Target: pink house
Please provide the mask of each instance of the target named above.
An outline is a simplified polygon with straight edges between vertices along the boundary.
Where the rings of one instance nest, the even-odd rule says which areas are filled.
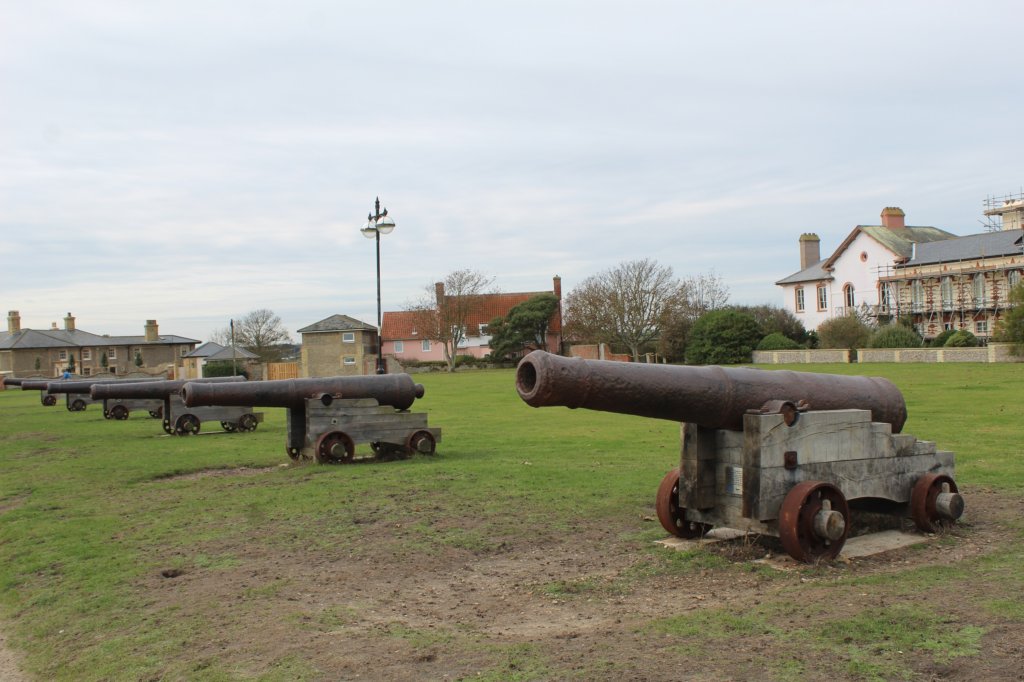
[[[383,352],[385,356],[392,356],[400,362],[404,359],[424,361],[444,361],[443,346],[439,341],[429,338],[429,334],[416,326],[417,313],[409,311],[383,312],[382,329]],[[458,349],[458,354],[482,358],[490,352],[489,340],[486,327],[493,318],[507,315],[511,308],[539,294],[552,293],[561,301],[561,278],[555,275],[552,290],[546,291],[488,294],[480,296],[468,318],[465,337]],[[562,322],[561,317],[561,304],[550,321],[546,340],[549,352],[559,352],[561,345]],[[436,283],[438,299],[445,296],[443,283]]]

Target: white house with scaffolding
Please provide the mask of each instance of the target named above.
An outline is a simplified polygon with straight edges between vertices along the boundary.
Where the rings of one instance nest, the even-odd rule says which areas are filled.
[[[984,215],[990,219],[990,231],[917,245],[908,259],[898,262],[880,272],[879,282],[883,294],[878,316],[881,321],[908,315],[917,329],[927,340],[946,330],[968,330],[984,341],[989,340],[1007,308],[1009,290],[1021,282],[1024,265],[1024,192],[1018,194],[986,199]]]
[[[949,239],[956,235],[938,228],[927,226],[906,226],[904,213],[899,207],[888,207],[881,211],[881,225],[857,225],[833,253],[822,260],[820,253],[820,238],[814,233],[805,233],[800,238],[800,270],[776,282],[784,291],[784,306],[800,320],[806,329],[813,330],[828,319],[843,316],[856,309],[866,316],[876,317],[882,303],[882,293],[879,278],[881,272],[890,272],[894,265],[911,257],[917,245]]]

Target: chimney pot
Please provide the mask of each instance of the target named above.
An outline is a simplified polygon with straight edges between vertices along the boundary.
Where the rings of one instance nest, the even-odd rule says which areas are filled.
[[[65,330],[71,332],[75,331],[75,319],[69,311],[64,319]]]
[[[20,331],[20,313],[16,309],[8,312],[8,331],[11,335]]]

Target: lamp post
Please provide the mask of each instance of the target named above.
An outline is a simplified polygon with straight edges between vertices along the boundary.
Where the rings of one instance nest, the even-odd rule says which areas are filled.
[[[376,277],[377,291],[378,353],[376,374],[386,374],[386,368],[383,357],[381,297],[380,254],[380,234],[389,234],[395,227],[395,221],[388,216],[387,208],[381,209],[379,197],[376,197],[374,213],[368,214],[367,221],[360,230],[365,237],[376,240]]]

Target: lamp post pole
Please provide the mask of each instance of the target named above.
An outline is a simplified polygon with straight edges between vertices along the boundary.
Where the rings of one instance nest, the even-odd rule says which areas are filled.
[[[379,197],[376,197],[374,213],[368,214],[367,221],[360,230],[365,237],[375,239],[376,245],[376,266],[378,353],[376,368],[376,374],[386,374],[386,368],[383,355],[381,289],[380,248],[380,234],[388,234],[395,229],[395,221],[388,216],[387,208],[381,209]]]

